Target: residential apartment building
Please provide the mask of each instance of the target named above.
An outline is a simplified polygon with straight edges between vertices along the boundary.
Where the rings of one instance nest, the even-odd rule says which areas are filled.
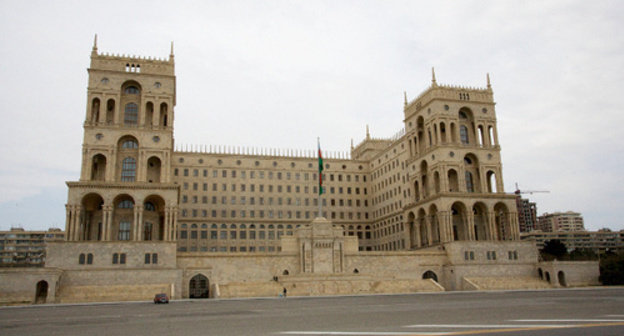
[[[0,267],[42,267],[45,263],[45,247],[47,242],[54,241],[63,241],[65,238],[65,233],[57,228],[51,228],[46,231],[27,231],[22,228],[12,228],[8,231],[0,231]]]
[[[624,230],[614,232],[602,230],[600,231],[566,231],[550,232],[534,231],[525,233],[521,233],[521,239],[524,240],[534,241],[538,249],[543,249],[545,241],[554,240],[559,240],[566,245],[569,252],[578,249],[590,249],[597,253],[603,253],[607,251],[618,253],[624,251]]]
[[[585,231],[583,218],[580,213],[569,211],[565,212],[545,213],[543,215],[538,217],[538,229],[544,232],[571,231]]]

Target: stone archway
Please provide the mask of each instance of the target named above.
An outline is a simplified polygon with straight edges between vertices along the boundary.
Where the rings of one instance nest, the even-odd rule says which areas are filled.
[[[429,270],[425,272],[422,277],[424,279],[432,279],[437,282],[438,280],[437,276],[433,271]]]
[[[559,285],[563,287],[567,287],[567,283],[565,277],[565,273],[563,271],[559,271],[558,274],[558,279]]]
[[[42,280],[37,283],[36,288],[35,303],[37,304],[41,304],[46,303],[46,301],[48,293],[48,283],[44,280]]]
[[[189,298],[209,298],[209,283],[208,278],[201,274],[197,274],[189,280]]]

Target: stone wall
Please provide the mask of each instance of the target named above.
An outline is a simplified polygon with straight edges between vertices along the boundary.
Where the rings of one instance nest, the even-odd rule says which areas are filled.
[[[59,278],[62,271],[56,269],[26,268],[11,268],[9,269],[0,269],[0,305],[25,304],[35,303],[38,283],[44,281],[47,285],[47,295],[45,295],[45,300],[40,300],[39,303],[51,302],[55,302]]]
[[[276,253],[178,253],[177,266],[183,273],[182,280],[182,297],[188,297],[189,282],[196,274],[201,274],[207,277],[211,288],[211,292],[215,293],[215,285],[223,295],[232,295],[236,292],[232,289],[224,289],[227,284],[236,284],[239,289],[245,283],[263,286],[271,282],[275,276],[282,276],[285,272],[290,274],[297,273],[300,267],[298,258],[296,254]],[[260,294],[255,296],[265,296]]]
[[[181,289],[179,285],[182,277],[181,272],[176,269],[157,269],[153,270],[139,269],[113,270],[99,269],[101,270],[82,270],[64,271],[60,281],[60,288],[57,298],[57,302],[91,302],[114,301],[151,301],[156,293],[166,293],[173,299],[181,299]]]
[[[546,273],[549,274],[551,284],[556,287],[567,287],[590,286],[600,285],[599,278],[600,273],[598,261],[553,261],[549,262],[541,262],[537,264],[537,269],[535,273],[539,277],[541,269],[541,278],[546,279]]]
[[[115,242],[94,241],[92,242],[50,242],[47,246],[47,252],[46,267],[56,267],[65,270],[122,269],[142,268],[143,269],[168,269],[176,267],[176,242],[135,241]],[[79,258],[80,254],[89,254],[90,252],[93,256],[93,264],[79,264]],[[118,259],[117,264],[113,264],[113,254],[125,254],[125,263],[122,265]],[[145,261],[145,253],[151,254],[157,253],[157,263],[153,263],[151,259],[149,265]]]

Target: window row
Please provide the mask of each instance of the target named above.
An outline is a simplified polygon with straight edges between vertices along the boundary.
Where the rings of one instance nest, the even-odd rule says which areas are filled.
[[[266,205],[307,206],[318,206],[318,198],[305,198],[275,197],[259,197],[233,196],[229,197],[221,195],[219,199],[216,195],[210,198],[210,204],[217,205],[215,204],[227,205],[229,204],[234,205],[238,204],[243,205]],[[366,199],[362,200],[358,199],[335,199],[331,198],[328,203],[326,198],[321,201],[324,206],[330,205],[333,206],[343,206],[354,207],[368,206],[368,202]],[[194,195],[188,195],[184,194],[181,198],[181,204],[191,203],[196,204],[200,202],[200,196]],[[208,204],[209,200],[208,196],[201,196],[201,204]]]
[[[244,184],[231,184],[228,189],[228,184],[222,183],[220,189],[218,183],[213,183],[211,189],[214,192],[220,191],[227,192],[225,191],[238,192],[276,192],[280,193],[284,192],[291,193],[293,192],[298,193],[310,193],[317,194],[317,189],[316,185],[311,188],[309,186],[291,185],[281,186],[283,185],[266,185],[267,189],[263,184],[258,185],[252,184],[248,185]],[[350,194],[354,193],[359,195],[361,190],[359,187],[330,187],[328,192],[332,194],[336,193],[343,194],[343,193]],[[182,190],[188,190],[199,191],[200,187],[199,183],[192,183],[192,185],[185,181],[182,185]],[[208,183],[202,183],[202,191],[208,191]],[[365,196],[367,193],[367,187],[362,188],[362,192]],[[327,187],[324,187],[324,191],[327,191]]]
[[[206,247],[208,246],[199,246],[201,247],[193,246],[188,247],[186,246],[177,247],[179,252],[242,252],[278,252],[282,250],[280,246],[219,246]]]
[[[316,215],[317,212],[303,211],[261,210],[220,210],[220,217],[216,209],[210,211],[211,218],[264,218],[309,219]],[[331,211],[329,214],[332,219],[369,219],[369,212],[339,212]],[[200,217],[204,218],[208,218],[208,210],[200,209],[181,209],[181,218],[196,218]],[[328,211],[323,211],[323,217],[327,218],[328,214]],[[121,235],[121,230],[120,233],[120,237],[126,237]],[[120,239],[121,240],[128,240],[126,239]]]
[[[284,172],[278,171],[279,172],[258,170],[247,171],[243,170],[212,170],[212,178],[238,178],[245,179],[249,176],[249,179],[266,179],[289,180],[317,181],[317,173]],[[343,174],[323,173],[323,181],[350,182],[367,182],[366,175],[362,174]],[[200,177],[200,169],[178,168],[174,168],[174,176],[195,177]],[[207,169],[203,169],[201,175],[208,178],[209,172]]]

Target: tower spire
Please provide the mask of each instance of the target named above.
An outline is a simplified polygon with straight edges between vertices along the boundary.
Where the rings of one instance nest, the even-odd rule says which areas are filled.
[[[370,139],[369,125],[367,123],[366,128],[366,138],[369,139]]]
[[[95,34],[94,39],[92,50],[92,55],[97,55],[98,50],[97,45],[97,34]]]
[[[432,86],[437,86],[437,83],[435,73],[434,67],[432,67]]]
[[[407,94],[405,90],[404,92],[404,106],[407,106],[408,104]]]
[[[489,73],[486,74],[487,82],[487,89],[490,89],[491,91],[491,85]]]
[[[174,58],[174,43],[175,42],[171,41],[170,50],[170,62],[172,62]]]
[[[352,137],[351,139],[351,150],[355,149],[354,148],[354,142]]]

